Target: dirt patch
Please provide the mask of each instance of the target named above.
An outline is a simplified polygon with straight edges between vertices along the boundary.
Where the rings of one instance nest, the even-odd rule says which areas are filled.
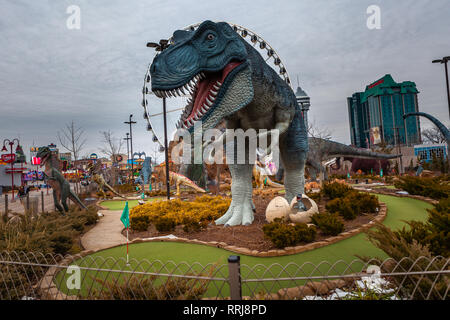
[[[137,238],[147,238],[172,234],[178,237],[203,241],[212,241],[223,242],[229,245],[234,246],[247,248],[251,250],[266,251],[276,249],[270,240],[265,239],[262,228],[267,222],[265,219],[265,211],[268,204],[278,193],[274,190],[269,189],[267,193],[253,193],[253,200],[256,208],[256,212],[254,216],[254,222],[249,226],[235,226],[231,227],[217,226],[213,224],[207,226],[207,228],[197,232],[184,232],[182,226],[177,226],[174,231],[166,232],[158,232],[152,224],[148,230],[143,232],[131,231],[129,233],[130,240]],[[353,220],[349,221],[344,220],[344,232],[355,229],[373,220],[377,214],[365,214],[359,216]],[[330,237],[322,234],[319,228],[315,242],[322,241]],[[199,195],[191,194],[182,195],[181,199],[188,201],[193,199]],[[323,200],[318,203],[320,212],[324,212],[326,202]],[[221,196],[228,196],[224,192]]]

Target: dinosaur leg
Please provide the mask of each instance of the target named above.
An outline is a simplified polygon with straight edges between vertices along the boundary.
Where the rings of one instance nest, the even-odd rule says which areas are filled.
[[[63,208],[60,204],[59,202],[60,194],[60,190],[57,189],[59,188],[54,188],[53,191],[53,195],[54,203],[56,208],[59,212],[64,213],[64,209]]]
[[[231,185],[232,200],[231,204],[227,212],[221,217],[214,222],[218,225],[223,224],[226,226],[247,225],[252,224],[254,217],[252,207],[252,174],[253,164],[229,164],[229,167],[232,178],[232,187]]]
[[[306,152],[298,152],[295,156],[288,152],[280,148],[280,152],[281,158],[285,172],[284,173],[284,184],[286,192],[285,196],[286,200],[290,203],[293,198],[299,194],[303,194],[305,181],[304,174],[304,170],[306,159]]]
[[[67,204],[67,197],[69,196],[70,192],[70,186],[68,185],[63,185],[61,195],[61,203],[64,208],[65,213],[66,212],[69,212],[69,207]]]

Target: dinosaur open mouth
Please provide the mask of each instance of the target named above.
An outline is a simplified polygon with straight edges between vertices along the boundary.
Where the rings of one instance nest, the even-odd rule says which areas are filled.
[[[217,72],[201,72],[195,76],[183,86],[169,90],[156,90],[155,95],[159,97],[174,97],[189,94],[191,97],[186,101],[188,102],[177,124],[177,128],[181,128],[188,129],[194,125],[194,121],[201,120],[206,114],[213,107],[221,89],[222,85],[230,72],[243,63],[243,62],[232,61],[226,65],[223,69]]]

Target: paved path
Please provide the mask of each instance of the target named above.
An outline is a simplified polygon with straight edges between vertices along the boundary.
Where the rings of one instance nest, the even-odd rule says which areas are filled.
[[[24,207],[26,204],[26,199],[23,199],[22,203],[17,196],[17,189],[14,194],[15,198],[13,202],[11,200],[11,193],[8,193],[9,200],[8,201],[8,210],[17,213],[24,213],[25,210]],[[52,190],[53,189],[49,189],[48,194],[46,189],[43,189],[44,195],[44,211],[54,211],[54,204]],[[29,192],[30,197],[34,197],[34,196],[38,197],[38,210],[39,214],[42,210],[41,197],[41,191],[37,190]],[[5,208],[5,195],[3,194],[0,198],[0,211],[3,215]],[[11,216],[11,212],[9,215]]]
[[[92,229],[82,236],[81,241],[83,247],[87,250],[97,250],[106,248],[117,245],[126,243],[126,238],[121,233],[124,227],[120,219],[122,212],[123,211],[101,210],[98,212],[104,215],[104,216],[100,218],[96,225]]]

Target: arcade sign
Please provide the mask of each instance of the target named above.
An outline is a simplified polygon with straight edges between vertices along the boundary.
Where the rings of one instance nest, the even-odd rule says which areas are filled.
[[[10,163],[14,162],[16,158],[15,154],[11,153],[9,154],[2,154],[1,157],[2,161],[7,162],[5,163]]]
[[[32,165],[40,165],[41,163],[41,158],[39,157],[32,157]]]
[[[98,157],[96,153],[92,153],[90,156],[90,159],[94,160],[98,159]]]

